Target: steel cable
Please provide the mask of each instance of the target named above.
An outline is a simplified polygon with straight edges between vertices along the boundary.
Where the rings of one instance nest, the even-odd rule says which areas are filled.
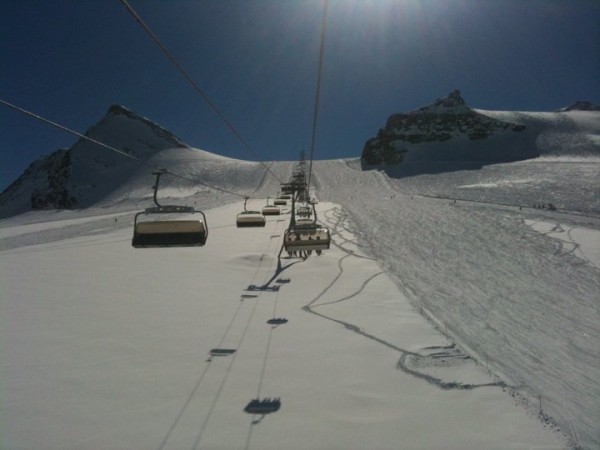
[[[261,159],[257,153],[241,135],[233,125],[204,91],[200,87],[173,55],[162,43],[158,37],[128,2],[127,0],[120,0],[126,9],[140,25],[162,52],[192,86],[193,88],[218,116],[226,126],[242,144],[258,161],[278,182],[282,182]]]
[[[324,59],[324,52],[326,33],[327,18],[328,4],[328,0],[324,0],[323,15],[321,30],[319,58],[317,79],[316,94],[313,115],[313,119],[311,141],[310,158],[308,179],[307,186],[307,192],[310,192],[310,187],[311,183],[313,162],[314,158],[317,128],[320,99],[321,82]]]
[[[212,185],[206,183],[196,179],[190,178],[167,169],[162,168],[156,165],[150,163],[116,148],[85,135],[53,121],[4,100],[0,99],[0,103],[15,110],[35,119],[77,136],[80,138],[131,159],[154,170],[163,170],[167,173],[177,178],[196,184],[202,185],[211,189],[227,193],[243,198],[249,197],[248,195],[239,193]]]

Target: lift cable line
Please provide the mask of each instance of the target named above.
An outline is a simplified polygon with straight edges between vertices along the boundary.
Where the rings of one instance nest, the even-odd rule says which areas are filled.
[[[141,17],[126,0],[119,0],[130,14],[140,25],[162,52],[192,86],[195,90],[208,105],[218,116],[226,126],[242,144],[258,161],[265,169],[269,173],[279,182],[283,182],[261,159],[257,153],[241,135],[234,126],[227,118],[217,107],[216,105],[201,88],[172,54],[162,43],[157,36]]]
[[[320,48],[319,57],[316,92],[313,116],[312,133],[311,139],[310,160],[307,187],[307,191],[310,192],[310,188],[312,175],[312,169],[314,157],[318,116],[320,99],[321,81],[324,58],[327,18],[328,4],[328,0],[324,0],[323,15],[321,30]]]
[[[106,144],[89,137],[43,117],[4,100],[0,99],[0,103],[35,119],[48,124],[86,140],[103,147],[109,150],[114,151],[128,158],[148,165],[153,168],[155,167],[146,163],[138,158],[123,151],[112,147]]]
[[[249,196],[208,184],[199,180],[184,176],[172,171],[147,162],[126,152],[94,139],[60,124],[13,104],[4,100],[0,99],[0,103],[26,115],[40,121],[77,136],[85,140],[126,157],[150,168],[155,171],[161,171],[175,177],[195,184],[199,184],[214,190],[221,191],[242,198],[246,198]]]

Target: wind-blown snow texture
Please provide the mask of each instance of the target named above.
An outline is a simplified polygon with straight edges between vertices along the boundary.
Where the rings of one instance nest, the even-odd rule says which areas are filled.
[[[367,241],[372,253],[396,279],[399,286],[414,303],[428,312],[444,330],[510,380],[533,396],[542,395],[545,411],[556,418],[563,428],[577,422],[582,445],[593,448],[600,443],[598,433],[600,394],[600,356],[598,352],[600,341],[600,267],[591,261],[573,256],[571,247],[531,230],[524,220],[552,221],[564,230],[567,222],[574,225],[589,225],[596,230],[594,246],[600,246],[598,213],[600,209],[598,195],[579,199],[579,192],[555,185],[546,198],[551,198],[559,192],[579,208],[581,216],[543,212],[531,208],[519,209],[520,204],[533,204],[537,199],[534,189],[530,199],[514,198],[511,208],[494,203],[511,203],[501,186],[493,191],[501,194],[499,202],[480,204],[431,199],[402,193],[416,191],[410,179],[391,180],[377,172],[359,178],[351,169],[342,171],[338,162],[323,162],[317,166],[316,178],[329,200],[342,203],[351,215],[357,233]],[[600,179],[600,163],[570,165],[571,175],[590,170],[592,176],[586,180]],[[537,168],[540,182],[552,183],[548,179],[565,168],[559,164],[553,167],[543,164]],[[436,191],[438,195],[461,198],[458,188],[450,186]],[[492,202],[494,194],[484,188],[482,193]],[[480,178],[482,173],[466,172],[465,177]],[[522,167],[528,163],[512,163],[505,168]],[[354,193],[349,200],[345,194],[354,187]],[[437,174],[447,181],[453,178]]]

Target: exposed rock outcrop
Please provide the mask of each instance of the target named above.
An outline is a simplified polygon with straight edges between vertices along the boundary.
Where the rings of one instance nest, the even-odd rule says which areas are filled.
[[[369,139],[365,144],[362,155],[363,162],[370,164],[384,164],[393,165],[402,162],[407,151],[406,144],[435,143],[442,143],[457,137],[463,136],[472,141],[483,140],[497,133],[504,132],[520,132],[526,128],[522,125],[501,121],[481,114],[469,107],[461,96],[460,91],[455,90],[446,97],[440,98],[430,105],[411,112],[394,114],[389,117],[384,128],[380,129],[376,137]]]

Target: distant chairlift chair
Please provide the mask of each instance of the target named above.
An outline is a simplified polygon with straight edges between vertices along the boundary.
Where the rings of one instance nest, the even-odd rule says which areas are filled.
[[[154,201],[156,205],[136,214],[134,221],[134,233],[131,245],[136,248],[159,247],[176,247],[199,246],[205,245],[208,234],[208,229],[205,214],[201,211],[188,206],[170,205],[161,206],[156,199],[160,176],[167,171],[163,169],[153,173],[156,177],[156,182],[154,186]],[[172,214],[184,214],[188,216],[199,214],[202,218],[193,219],[155,220],[139,220],[143,217],[159,217]]]
[[[299,218],[295,220],[297,225],[301,225],[312,224],[313,220],[311,219],[312,211],[310,207],[306,206],[301,206],[296,209],[296,214]]]
[[[264,227],[266,223],[266,219],[260,211],[250,211],[246,209],[246,204],[249,197],[245,197],[244,206],[244,211],[238,214],[236,220],[236,227]]]
[[[267,203],[262,209],[262,213],[264,216],[271,215],[280,215],[281,213],[280,208],[277,206],[273,205],[269,205],[269,201],[270,197],[267,198]]]
[[[287,204],[287,199],[283,198],[283,196],[278,196],[274,201],[274,205],[281,206],[286,206]]]

